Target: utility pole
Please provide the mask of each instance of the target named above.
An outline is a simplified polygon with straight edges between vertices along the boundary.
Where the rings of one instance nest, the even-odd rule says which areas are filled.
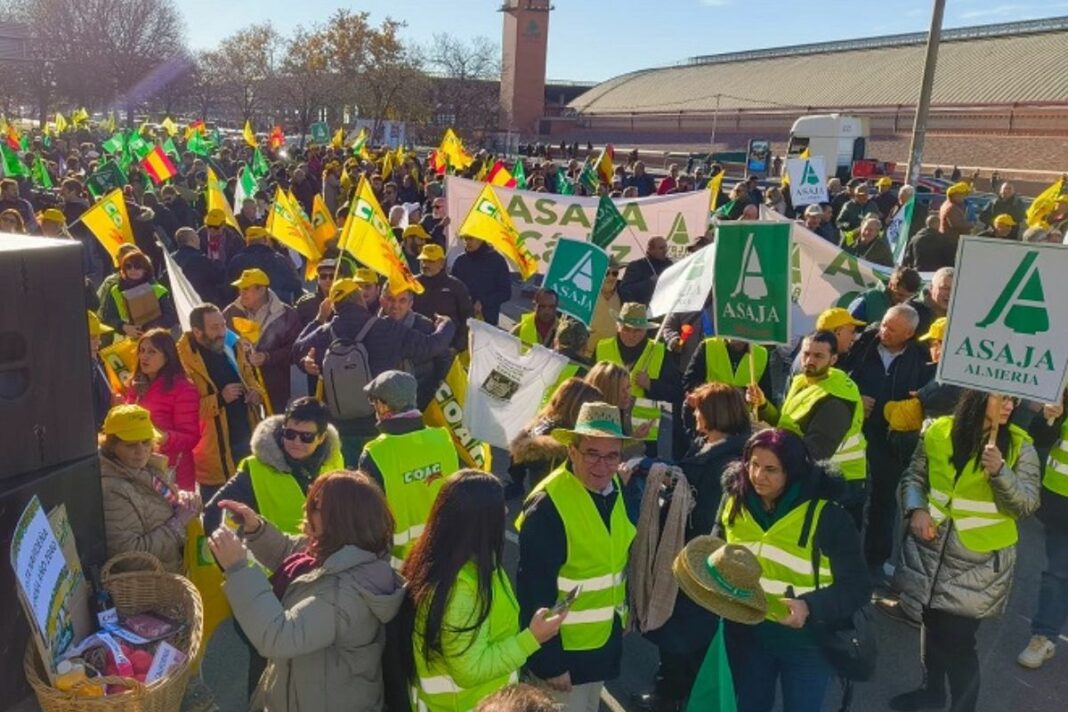
[[[716,151],[715,150],[716,135],[718,122],[718,115],[720,107],[721,94],[715,94],[716,106],[713,118],[713,123],[710,142],[712,147],[712,152]]]
[[[909,167],[906,183],[915,186],[921,173],[927,122],[935,73],[945,4],[945,0],[933,0],[933,8],[920,94],[916,109],[909,153]]]

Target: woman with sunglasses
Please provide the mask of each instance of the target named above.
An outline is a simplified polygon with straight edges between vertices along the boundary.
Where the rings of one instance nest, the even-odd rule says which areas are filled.
[[[149,412],[139,405],[117,405],[108,412],[102,429],[103,437],[99,450],[105,534],[108,558],[129,551],[147,552],[157,557],[168,572],[177,573],[183,572],[183,550],[186,538],[186,524],[200,512],[200,499],[195,493],[178,490],[167,469],[165,458],[152,453],[158,434],[153,427]]]
[[[221,487],[205,508],[204,528],[209,535],[219,527],[222,515],[221,501],[237,502],[248,507],[283,534],[296,535],[301,532],[305,503],[309,490],[320,475],[344,468],[338,432],[327,421],[329,412],[320,401],[310,397],[302,397],[292,402],[283,415],[272,416],[260,422],[255,429],[250,442],[252,454],[240,462],[234,477]],[[249,645],[250,659],[248,682],[249,695],[254,690],[266,663],[238,627],[239,636]]]
[[[1009,423],[1016,400],[978,391],[964,390],[953,415],[936,419],[925,431],[897,492],[909,534],[904,540],[894,580],[902,608],[914,619],[922,617],[924,686],[891,698],[888,706],[894,710],[943,709],[947,700],[946,681],[954,712],[975,711],[981,685],[975,635],[982,620],[1002,614],[1012,585],[1016,560],[1017,520],[1033,513],[1040,503],[1040,468],[1037,453],[1025,431]]]

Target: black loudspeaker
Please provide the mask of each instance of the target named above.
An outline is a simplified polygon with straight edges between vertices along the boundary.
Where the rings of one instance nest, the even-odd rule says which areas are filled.
[[[23,671],[23,657],[29,637],[29,630],[17,593],[13,570],[9,563],[9,553],[13,532],[20,516],[33,495],[38,496],[46,512],[61,504],[65,505],[82,565],[101,565],[105,561],[106,551],[98,455],[94,454],[43,472],[39,471],[0,481],[0,551],[4,555],[0,569],[0,640],[0,709],[6,709],[30,693]]]
[[[0,235],[0,481],[83,458],[96,451],[87,325],[80,244],[75,241],[8,235]]]

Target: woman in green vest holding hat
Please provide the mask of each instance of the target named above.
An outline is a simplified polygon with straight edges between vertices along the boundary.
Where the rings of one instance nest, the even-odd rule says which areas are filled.
[[[998,615],[1005,609],[1014,574],[1018,534],[1016,521],[1033,513],[1039,506],[1040,474],[1038,456],[1027,433],[1009,422],[1016,400],[966,389],[953,415],[939,418],[927,428],[900,485],[899,498],[910,536],[905,537],[893,584],[901,593],[901,606],[915,618],[922,614],[925,686],[893,697],[888,704],[896,711],[944,707],[947,677],[953,710],[968,712],[975,709],[979,688],[979,664],[976,649],[976,633],[982,619]]]
[[[519,629],[519,607],[502,563],[506,512],[502,486],[493,475],[468,468],[453,475],[439,491],[423,533],[407,557],[403,572],[409,583],[408,596],[412,605],[402,622],[402,640],[411,640],[408,670],[417,709],[421,712],[467,712],[474,709],[484,697],[518,680],[518,670],[543,643],[556,635],[566,614],[551,616],[545,607],[536,611],[526,629]]]
[[[770,712],[775,702],[777,682],[782,686],[783,709],[792,712],[819,712],[833,671],[813,633],[813,625],[834,627],[847,620],[870,599],[871,585],[858,533],[849,514],[835,500],[844,493],[844,483],[821,463],[814,462],[802,438],[786,429],[765,429],[754,434],[747,442],[740,460],[724,473],[724,494],[713,535],[744,546],[756,555],[762,570],[760,584],[769,601],[766,619],[754,627],[727,623],[725,629],[740,712]]]

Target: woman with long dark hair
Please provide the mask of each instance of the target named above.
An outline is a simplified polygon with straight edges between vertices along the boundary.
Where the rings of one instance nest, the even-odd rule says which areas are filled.
[[[1002,614],[1007,602],[1016,564],[1017,520],[1033,513],[1040,503],[1040,473],[1038,456],[1025,431],[1009,423],[1016,400],[965,389],[952,416],[937,418],[926,430],[900,483],[899,498],[909,531],[902,546],[900,563],[895,572],[894,586],[901,592],[900,605],[915,619],[922,619],[925,683],[921,688],[895,696],[888,704],[892,710],[915,710],[945,707],[947,678],[954,711],[969,712],[976,708],[980,679],[975,637],[982,619]]]
[[[550,616],[548,609],[539,609],[526,629],[519,630],[519,607],[502,563],[506,512],[502,486],[493,475],[467,468],[453,475],[439,491],[424,531],[407,558],[403,572],[408,581],[412,615],[406,616],[402,640],[410,640],[409,676],[420,710],[435,712],[459,712],[473,709],[482,698],[517,680],[518,671],[531,653],[556,634],[565,615]]]
[[[383,709],[382,653],[385,645],[385,624],[395,616],[403,601],[403,582],[389,566],[394,523],[381,488],[363,472],[337,471],[318,477],[308,490],[302,536],[285,535],[246,505],[228,499],[217,504],[232,514],[245,543],[228,527],[219,527],[211,537],[211,548],[226,577],[224,589],[238,623],[260,654],[269,660],[249,709],[278,711],[319,710],[326,712],[377,712]],[[260,564],[274,571],[269,580],[261,568],[248,566],[246,544]]]
[[[199,392],[187,376],[178,355],[174,338],[167,329],[158,328],[147,331],[138,341],[137,364],[126,397],[127,403],[136,403],[149,411],[154,426],[160,434],[157,443],[157,451],[166,457],[169,466],[175,470],[177,486],[182,490],[191,491],[196,487],[193,451],[200,437],[200,423],[199,419],[200,399]]]
[[[728,543],[745,545],[757,556],[762,568],[761,584],[769,600],[768,619],[753,627],[726,622],[726,640],[735,681],[739,712],[768,712],[774,707],[777,683],[782,685],[783,709],[793,712],[819,712],[833,671],[812,633],[812,624],[835,626],[848,619],[870,599],[871,585],[858,533],[850,515],[833,500],[844,492],[844,481],[821,463],[814,462],[802,438],[783,429],[765,429],[749,437],[740,460],[724,472],[724,494],[713,535],[723,537]]]

